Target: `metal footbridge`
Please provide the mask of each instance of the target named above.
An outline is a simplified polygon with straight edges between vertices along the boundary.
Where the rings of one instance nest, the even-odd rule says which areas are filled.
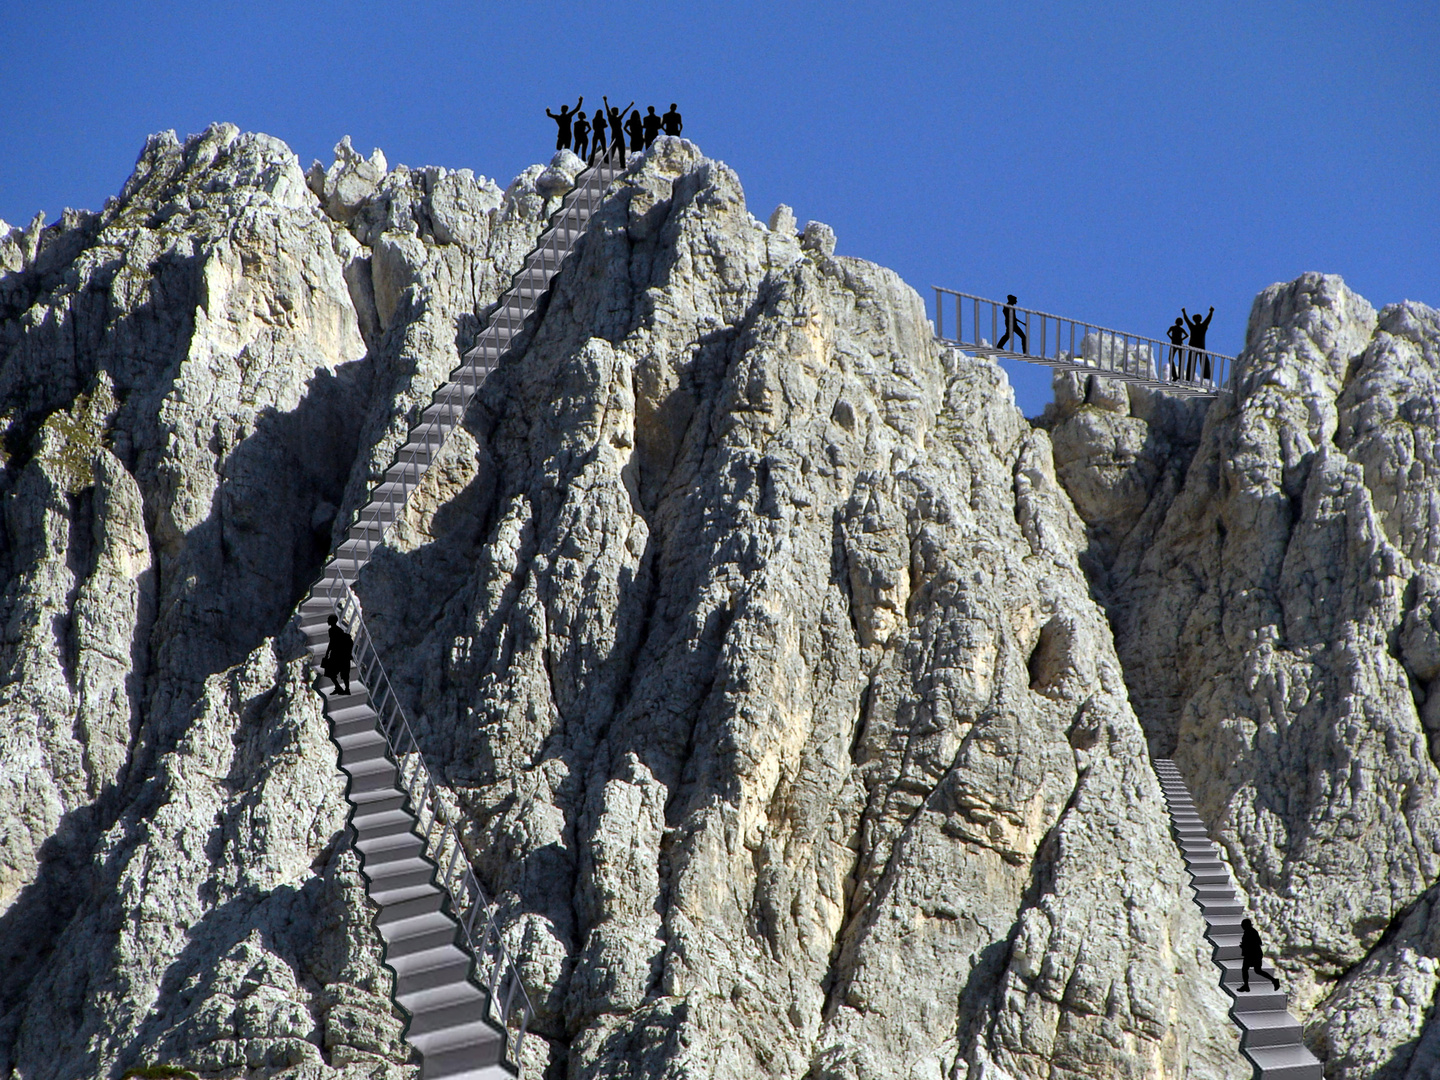
[[[348,695],[326,685],[319,690],[347,783],[350,825],[388,965],[395,974],[394,999],[409,1017],[404,1038],[420,1054],[422,1080],[507,1080],[520,1074],[524,1041],[535,1010],[502,937],[496,906],[475,877],[452,802],[443,796],[371,638],[353,585],[484,383],[539,302],[623,167],[603,162],[584,170],[493,310],[487,328],[433,397],[298,610],[316,672],[328,645],[328,617],[334,613],[355,641]],[[1011,308],[1010,327],[1025,332],[1020,351],[1007,349],[1005,304],[936,288],[935,336],[942,343],[981,355],[1007,357],[1135,382],[1182,394],[1215,395],[1229,387],[1231,357],[1194,352],[1165,373],[1157,365],[1164,343],[1026,309]],[[1232,1012],[1245,1033],[1244,1052],[1267,1080],[1308,1080],[1319,1075],[1297,1054],[1298,1026],[1285,1012],[1284,995],[1246,995],[1251,1009]],[[1198,846],[1194,823],[1177,802],[1184,788],[1161,762],[1161,778],[1176,817],[1177,838],[1191,868],[1232,997],[1234,943],[1225,935],[1234,894],[1207,898],[1215,867]],[[945,296],[955,299],[954,338],[946,338],[941,304]]]
[[[316,670],[328,644],[328,615],[336,614],[355,641],[349,695],[341,695],[331,686],[320,690],[347,783],[350,823],[369,897],[378,908],[374,923],[385,944],[385,962],[395,973],[395,1000],[410,1017],[404,1037],[421,1055],[423,1080],[500,1080],[519,1075],[522,1045],[535,1012],[514,960],[503,944],[496,908],[472,872],[471,860],[365,625],[362,608],[351,587],[467,409],[473,395],[499,363],[622,169],[602,162],[582,173],[494,310],[485,331],[438,391],[362,508],[298,612]]]
[[[936,341],[972,354],[1017,360],[1145,385],[1178,395],[1212,397],[1231,389],[1233,357],[1129,333],[944,288],[934,287],[935,299],[933,326]],[[951,337],[946,334],[947,326],[954,329]]]

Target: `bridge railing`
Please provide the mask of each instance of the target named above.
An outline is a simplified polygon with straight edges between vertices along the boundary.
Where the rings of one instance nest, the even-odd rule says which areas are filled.
[[[523,1043],[535,1012],[515,962],[504,945],[497,919],[498,909],[480,885],[458,833],[451,810],[441,802],[440,793],[405,712],[388,677],[365,623],[359,601],[344,578],[333,574],[317,585],[316,592],[327,596],[353,641],[353,658],[397,767],[397,785],[409,798],[426,854],[437,866],[437,881],[450,897],[452,912],[462,929],[479,979],[489,994],[488,1010],[506,1035],[507,1060],[519,1070]]]
[[[1234,358],[1126,332],[935,286],[934,330],[936,338],[976,354],[1006,357],[1156,386],[1183,394],[1212,395],[1229,388]],[[1013,313],[1013,327],[1007,324],[1007,310]],[[946,319],[947,307],[954,317]]]

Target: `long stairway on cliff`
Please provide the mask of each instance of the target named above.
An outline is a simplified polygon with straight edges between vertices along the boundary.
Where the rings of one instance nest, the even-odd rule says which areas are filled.
[[[621,168],[601,163],[583,172],[496,306],[485,331],[434,396],[300,608],[299,619],[317,669],[329,641],[328,617],[334,613],[355,640],[349,695],[328,686],[321,692],[342,768],[349,778],[350,822],[389,966],[395,974],[395,999],[410,1017],[404,1037],[420,1053],[424,1079],[491,1080],[519,1075],[523,1041],[534,1012],[517,967],[502,942],[494,905],[478,883],[453,821],[367,631],[352,584],[461,419],[473,396],[496,366],[545,292]]]
[[[1251,990],[1241,991],[1241,920],[1245,914],[1227,870],[1207,832],[1176,766],[1170,759],[1156,759],[1155,766],[1169,808],[1176,839],[1186,863],[1206,925],[1206,936],[1213,945],[1213,960],[1222,971],[1222,988],[1234,1001],[1229,1013],[1241,1031],[1241,1051],[1253,1065],[1255,1080],[1323,1080],[1323,1066],[1303,1044],[1300,1024],[1288,1011],[1288,995],[1277,989],[1262,988],[1268,981],[1264,975],[1252,974]]]

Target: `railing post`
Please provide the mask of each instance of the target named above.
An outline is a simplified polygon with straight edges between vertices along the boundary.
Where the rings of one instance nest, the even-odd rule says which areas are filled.
[[[938,286],[935,290],[935,322],[934,333],[936,338],[944,340],[943,323],[943,296]]]

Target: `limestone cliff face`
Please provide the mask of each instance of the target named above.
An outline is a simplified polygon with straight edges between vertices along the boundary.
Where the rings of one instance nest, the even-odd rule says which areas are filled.
[[[1049,434],[1024,422],[998,368],[934,348],[919,298],[887,270],[834,254],[834,234],[778,211],[768,229],[749,214],[733,172],[670,139],[621,182],[359,586],[368,620],[431,757],[454,789],[478,873],[500,901],[539,1014],[532,1075],[584,1077],[1238,1077],[1244,1074],[1103,609],[1090,597],[1086,526],[1056,477]],[[394,169],[341,143],[333,167],[304,173],[280,143],[220,126],[187,141],[153,138],[121,197],[102,211],[0,241],[0,410],[5,420],[0,816],[0,1075],[38,1079],[117,1075],[132,1064],[167,1060],[213,1076],[398,1077],[412,1072],[346,834],[342,784],[288,616],[351,510],[481,320],[579,162],[564,156],[500,189],[463,171]]]
[[[1310,275],[1264,291],[1254,303],[1236,394],[1210,405],[1159,404],[1146,394],[1086,398],[1079,380],[1062,380],[1047,422],[1056,448],[1057,470],[1092,533],[1088,564],[1110,613],[1130,695],[1153,748],[1174,756],[1232,866],[1261,929],[1298,994],[1310,1041],[1334,1077],[1420,1077],[1440,1070],[1440,1029],[1431,1016],[1440,974],[1440,929],[1431,919],[1440,867],[1440,502],[1440,313],[1412,302],[1375,310],[1334,276]]]
[[[527,174],[506,194],[466,173],[402,172],[360,178],[345,143],[330,176],[311,174],[316,188],[346,186],[349,204],[326,203],[350,228],[327,215],[287,147],[223,124],[180,144],[171,134],[151,138],[122,194],[97,214],[71,213],[51,228],[9,232],[0,251],[0,418],[3,422],[0,549],[0,1075],[82,1078],[162,1057],[209,1072],[299,1064],[402,1062],[408,1059],[344,830],[343,782],[286,622],[331,545],[331,532],[438,380],[540,227],[545,203]],[[437,239],[438,204],[469,215],[469,232]]]

